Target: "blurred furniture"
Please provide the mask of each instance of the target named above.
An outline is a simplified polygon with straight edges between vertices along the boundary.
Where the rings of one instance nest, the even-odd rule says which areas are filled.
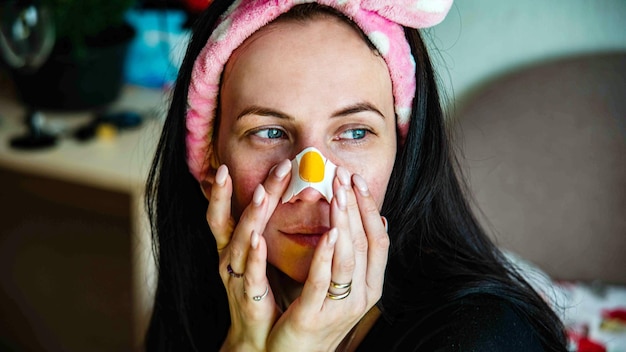
[[[126,86],[119,100],[113,104],[112,109],[137,111],[147,117],[141,127],[86,141],[79,141],[70,135],[73,130],[88,123],[94,116],[90,112],[68,113],[44,111],[48,128],[65,130],[65,134],[53,148],[31,151],[11,149],[9,139],[24,132],[26,128],[23,122],[24,108],[16,99],[9,80],[0,76],[0,200],[2,207],[0,214],[0,350],[57,351],[115,351],[139,349],[151,307],[150,290],[153,264],[151,260],[149,234],[143,208],[143,187],[162,124],[158,117],[163,116],[164,92]]]
[[[604,53],[562,59],[527,67],[483,85],[467,98],[454,114],[458,130],[457,140],[463,154],[461,158],[462,169],[468,180],[482,224],[499,245],[538,265],[554,279],[596,281],[626,284],[626,53]]]

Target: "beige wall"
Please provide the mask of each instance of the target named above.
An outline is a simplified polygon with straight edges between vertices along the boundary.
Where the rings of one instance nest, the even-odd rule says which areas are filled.
[[[448,94],[460,99],[470,91],[499,76],[523,66],[531,65],[541,61],[583,53],[602,51],[626,50],[626,0],[537,0],[515,1],[489,0],[456,0],[448,17],[439,25],[428,31],[427,35],[442,82]]]

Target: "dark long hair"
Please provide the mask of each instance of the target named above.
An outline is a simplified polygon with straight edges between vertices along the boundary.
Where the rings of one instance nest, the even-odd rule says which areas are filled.
[[[558,318],[540,297],[506,261],[498,249],[486,236],[470,210],[458,177],[455,159],[452,153],[429,56],[418,31],[406,28],[406,34],[417,64],[417,86],[408,136],[398,152],[382,211],[389,221],[389,231],[392,242],[382,298],[378,304],[386,319],[393,320],[408,312],[415,312],[427,317],[440,302],[449,302],[477,293],[497,296],[506,301],[539,332],[541,342],[547,349],[562,350],[565,344],[562,326]],[[220,348],[230,325],[227,297],[218,271],[218,259],[216,245],[205,218],[207,203],[197,182],[188,171],[185,155],[185,120],[187,96],[193,62],[206,42],[219,17],[233,0],[216,0],[198,19],[175,85],[168,114],[146,186],[146,205],[152,229],[154,254],[157,261],[158,280],[153,311],[145,343],[148,350],[214,351]]]

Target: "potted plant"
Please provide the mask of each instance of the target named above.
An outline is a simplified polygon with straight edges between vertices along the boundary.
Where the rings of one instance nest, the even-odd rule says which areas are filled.
[[[55,45],[47,61],[35,72],[14,72],[14,80],[18,93],[25,104],[34,108],[64,110],[76,110],[96,108],[107,105],[117,98],[123,83],[123,68],[128,47],[135,34],[135,30],[125,20],[125,13],[135,4],[135,0],[40,0],[53,13],[56,40]]]

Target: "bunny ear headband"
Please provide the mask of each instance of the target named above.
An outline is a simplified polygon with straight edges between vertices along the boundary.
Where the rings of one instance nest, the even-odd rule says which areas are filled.
[[[400,140],[404,140],[407,133],[416,84],[415,79],[415,64],[402,26],[414,28],[424,28],[436,25],[443,20],[450,8],[453,0],[278,0],[236,0],[222,16],[219,24],[210,37],[194,63],[188,97],[188,107],[186,120],[187,134],[186,142],[187,150],[187,162],[191,173],[199,181],[207,176],[212,148],[211,143],[222,71],[233,51],[255,32],[298,4],[313,2],[334,8],[348,17],[362,30],[377,49],[387,64],[391,79]]]

